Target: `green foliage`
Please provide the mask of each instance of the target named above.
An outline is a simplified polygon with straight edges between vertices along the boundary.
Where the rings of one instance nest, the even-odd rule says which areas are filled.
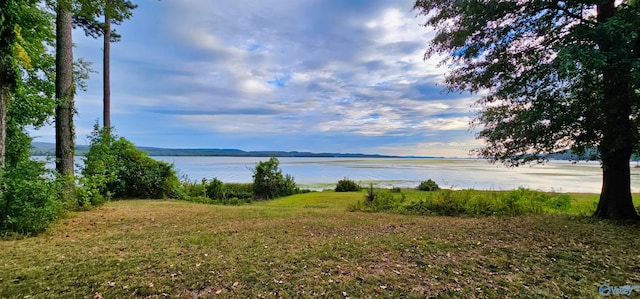
[[[253,201],[253,184],[233,183],[223,183],[220,179],[214,178],[208,182],[205,178],[200,181],[190,181],[186,179],[182,181],[182,194],[179,198],[187,201],[212,204],[237,205],[249,203]]]
[[[484,140],[484,147],[475,150],[479,156],[512,166],[545,160],[548,154],[571,150],[579,156],[586,155],[589,149],[596,148],[607,175],[603,175],[603,186],[599,204],[594,216],[609,219],[640,219],[633,206],[629,178],[629,160],[632,152],[640,150],[640,28],[640,8],[635,1],[550,1],[542,0],[520,1],[483,1],[416,0],[414,7],[427,17],[426,25],[436,29],[435,37],[431,41],[425,57],[445,53],[443,64],[448,65],[450,71],[444,81],[449,91],[483,93],[476,104],[481,108],[473,124],[479,128],[478,138]]]
[[[106,199],[113,198],[119,199],[128,198],[144,198],[157,199],[177,196],[180,188],[180,183],[172,164],[152,159],[143,151],[137,149],[134,144],[122,137],[118,138],[111,133],[113,129],[107,130],[98,128],[96,123],[93,133],[89,136],[91,144],[84,160],[84,166],[81,173],[85,177],[93,181],[88,187],[96,191]]]
[[[338,181],[337,186],[336,184],[335,192],[352,192],[359,191],[362,189],[361,188],[356,182],[346,177]]]
[[[214,178],[206,184],[206,193],[205,191],[206,197],[207,197],[211,199],[221,199],[226,197],[225,191],[224,184],[220,179]],[[203,178],[203,183],[205,183],[204,179]]]
[[[281,170],[279,168],[279,161],[276,157],[272,157],[267,161],[262,161],[257,164],[253,170],[253,176],[254,180],[253,185],[253,193],[255,198],[260,199],[271,199],[284,196],[292,195],[298,193],[299,189],[296,185],[294,179],[291,175],[283,175]]]
[[[473,1],[417,0],[414,7],[427,17],[426,25],[437,29],[435,38],[431,41],[426,56],[446,53],[445,60],[450,70],[445,82],[450,91],[488,92],[477,101],[482,110],[474,123],[481,127],[479,138],[487,141],[486,146],[477,152],[480,156],[502,161],[512,165],[544,158],[544,154],[559,152],[570,148],[578,155],[584,153],[586,149],[602,146],[617,148],[625,144],[638,146],[640,122],[625,122],[639,117],[640,110],[629,108],[637,105],[640,97],[640,8],[610,1],[572,1],[552,2],[540,0],[530,1],[490,1],[484,4]],[[618,133],[613,144],[606,144],[604,136],[614,127],[606,124],[619,122],[624,118],[627,131]],[[612,93],[604,90],[620,87]],[[604,81],[611,74],[611,80]]]
[[[53,99],[54,87],[52,80],[54,72],[54,57],[48,50],[53,38],[52,15],[41,7],[41,1],[26,1],[8,0],[0,2],[0,87],[2,99],[0,109],[6,112],[6,122],[0,123],[0,130],[6,133],[6,147],[2,159],[5,163],[4,169],[0,169],[0,232],[15,232],[27,234],[43,231],[50,223],[63,214],[65,204],[57,200],[59,184],[55,179],[55,174],[46,170],[43,163],[31,161],[29,152],[31,140],[25,128],[40,128],[50,119],[55,103]]]
[[[356,210],[376,212],[385,211],[408,214],[450,216],[470,216],[474,217],[485,216],[513,216],[527,214],[534,214],[546,212],[567,212],[570,207],[570,197],[565,194],[550,194],[521,188],[507,192],[482,192],[471,190],[454,191],[450,190],[442,190],[426,193],[421,193],[410,199],[401,192],[399,196],[385,190],[379,191],[369,188],[364,202],[350,208]]]
[[[225,183],[224,188],[225,194],[227,198],[236,198],[246,200],[251,200],[253,197],[253,184],[249,183]]]
[[[426,180],[428,181],[422,181],[418,187],[417,189],[423,191],[436,191],[440,190],[440,188],[436,182],[430,179]]]
[[[109,17],[111,25],[120,25],[123,21],[131,18],[133,14],[133,10],[138,6],[127,0],[109,0],[109,5],[103,0],[84,0],[76,2],[74,9],[73,22],[74,26],[81,27],[84,31],[86,35],[95,38],[103,36],[107,27],[105,23],[98,20],[98,17],[107,14]],[[109,26],[111,33],[111,38],[110,42],[117,42],[122,37]]]
[[[47,228],[49,224],[58,218],[63,214],[63,206],[57,197],[57,191],[59,187],[56,181],[51,178],[55,175],[44,167],[44,163],[27,160],[23,160],[10,167],[6,168],[5,171],[0,171],[0,231],[8,231],[26,234],[41,232]]]
[[[368,203],[372,203],[376,198],[378,194],[377,193],[374,189],[373,186],[373,184],[369,184],[369,186],[366,191],[367,191],[367,193],[365,197],[365,202]]]

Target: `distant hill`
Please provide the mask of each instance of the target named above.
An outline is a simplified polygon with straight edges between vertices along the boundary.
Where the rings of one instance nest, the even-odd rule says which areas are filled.
[[[217,156],[240,157],[268,157],[272,156],[281,157],[344,157],[377,158],[396,158],[399,156],[393,156],[374,154],[346,153],[320,153],[289,151],[245,151],[237,149],[178,149],[149,147],[136,147],[146,152],[151,156]],[[55,143],[32,142],[32,155],[37,156],[55,156]],[[87,151],[89,147],[85,145],[76,145],[76,154],[81,155]]]

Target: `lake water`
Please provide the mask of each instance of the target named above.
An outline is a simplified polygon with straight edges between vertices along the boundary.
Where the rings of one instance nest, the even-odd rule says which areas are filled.
[[[568,161],[551,161],[543,165],[527,166],[516,168],[509,168],[482,160],[458,159],[391,159],[349,158],[279,158],[283,173],[292,175],[300,187],[316,190],[333,188],[338,180],[347,177],[363,185],[373,184],[380,187],[416,187],[423,180],[432,179],[445,188],[465,189],[470,188],[488,190],[508,190],[520,187],[546,191],[599,193],[601,189],[602,176],[599,162],[581,162],[573,165]],[[180,173],[186,175],[191,179],[212,178],[216,177],[224,182],[252,182],[252,168],[260,161],[265,161],[269,158],[249,157],[153,157],[156,159],[173,163]],[[640,168],[632,168],[632,192],[640,192]]]
[[[347,177],[365,186],[371,183],[380,187],[417,187],[422,180],[432,179],[444,188],[465,189],[469,188],[487,190],[509,190],[521,187],[545,191],[599,193],[601,189],[602,175],[599,162],[582,162],[575,164],[565,161],[551,161],[543,165],[525,166],[514,168],[509,168],[482,160],[460,159],[414,159],[328,158],[279,158],[283,173],[292,175],[300,187],[315,190],[334,188],[338,180]],[[152,158],[174,164],[179,174],[194,180],[217,178],[225,182],[247,183],[252,181],[252,168],[260,161],[269,160],[263,157],[169,157],[153,157]],[[633,192],[640,192],[640,168],[631,168],[631,184]],[[76,165],[82,165],[81,157],[76,157]]]

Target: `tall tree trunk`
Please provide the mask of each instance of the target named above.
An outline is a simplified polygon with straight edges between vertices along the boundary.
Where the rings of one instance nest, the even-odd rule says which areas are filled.
[[[7,125],[7,121],[6,117],[12,89],[15,83],[15,77],[12,73],[11,60],[13,43],[14,43],[13,21],[10,15],[8,15],[10,5],[9,1],[0,1],[0,32],[0,40],[2,40],[0,47],[0,168],[4,168],[5,165]]]
[[[111,2],[110,0],[106,0],[105,7],[105,14],[104,12],[105,20],[104,42],[103,59],[103,119],[104,127],[107,131],[111,127],[110,112],[111,101],[110,100],[110,54],[111,32],[111,20],[110,16]]]
[[[631,114],[632,91],[630,83],[631,77],[631,67],[628,57],[623,56],[619,43],[624,39],[616,37],[615,33],[604,31],[598,44],[601,51],[606,54],[607,64],[603,72],[603,78],[604,98],[603,107],[605,123],[599,148],[602,160],[603,182],[599,205],[593,217],[608,219],[640,219],[633,205],[630,187],[630,162],[634,141],[633,123],[630,118]],[[616,14],[615,0],[609,0],[598,5],[598,22],[601,27],[605,27],[604,23]]]
[[[57,6],[56,27],[56,93],[57,105],[55,110],[56,116],[55,122],[56,128],[56,169],[61,175],[68,176],[73,176],[74,172],[74,130],[73,122],[74,100],[73,69],[72,32],[72,23],[71,0],[58,0]]]
[[[6,140],[7,132],[7,112],[11,95],[10,87],[4,83],[7,82],[0,82],[0,168],[4,168],[5,166],[6,145],[7,139]]]
[[[599,204],[594,216],[598,218],[609,219],[640,219],[633,205],[631,192],[630,173],[630,162],[633,146],[633,125],[630,119],[631,111],[631,91],[629,85],[630,75],[630,69],[628,65],[611,62],[614,66],[604,72],[603,76],[605,103],[605,127],[602,140],[599,148],[602,160],[603,180]]]

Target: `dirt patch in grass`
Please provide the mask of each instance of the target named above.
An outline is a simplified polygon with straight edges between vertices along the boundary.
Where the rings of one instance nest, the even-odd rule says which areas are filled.
[[[172,201],[116,201],[93,211],[79,213],[57,224],[47,234],[22,240],[0,241],[0,298],[91,298],[95,296],[106,298],[155,298],[302,297],[365,298],[378,297],[415,298],[434,297],[445,298],[550,297],[591,298],[599,296],[598,287],[605,282],[614,285],[640,285],[640,227],[593,220],[585,217],[560,215],[541,215],[504,218],[470,218],[432,217],[346,212],[348,203],[360,199],[361,194],[327,194],[301,195],[261,204],[236,207],[215,206]]]

